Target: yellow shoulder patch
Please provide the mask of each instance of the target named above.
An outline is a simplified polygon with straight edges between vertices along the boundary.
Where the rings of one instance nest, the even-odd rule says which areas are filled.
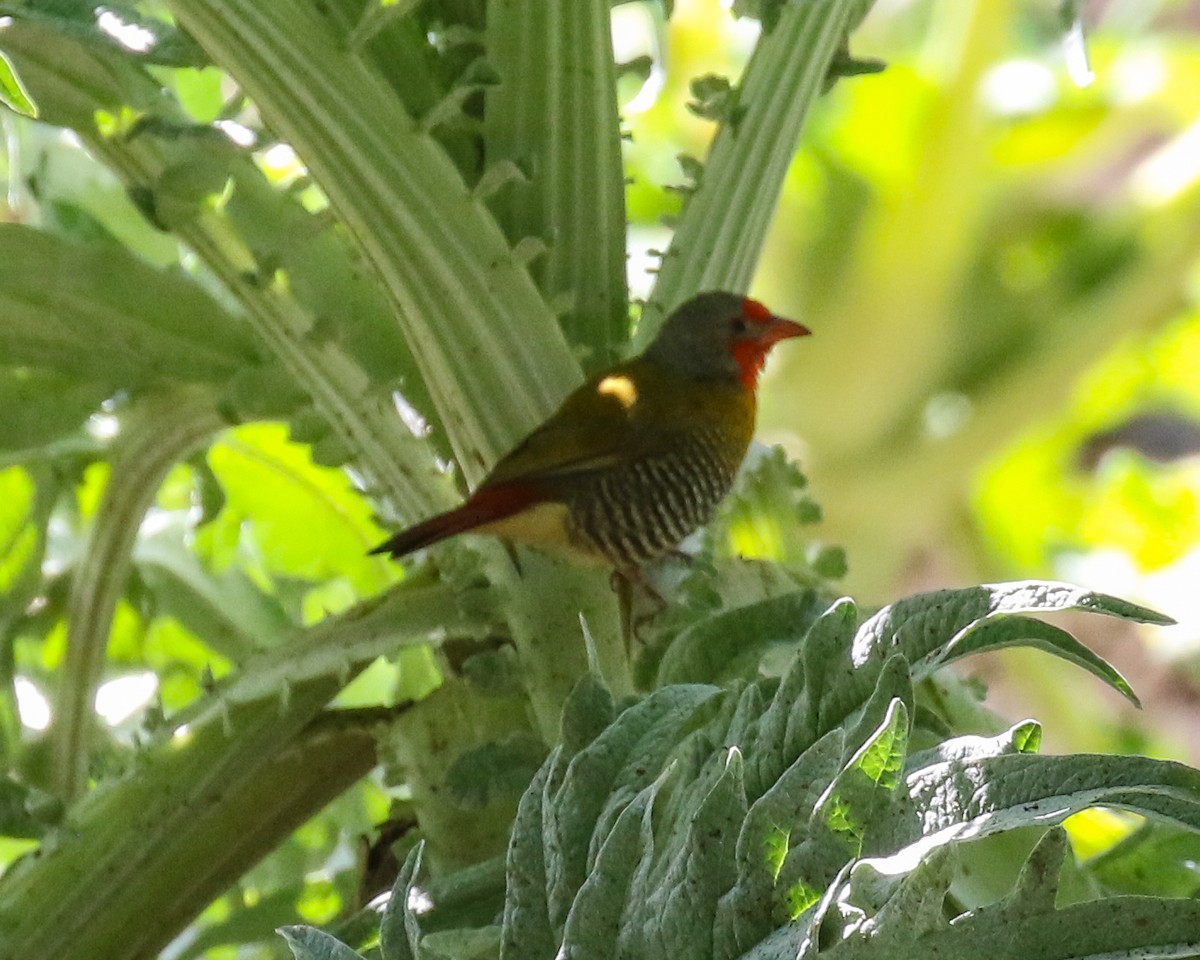
[[[602,395],[614,397],[621,405],[623,409],[627,410],[631,409],[638,399],[638,391],[633,381],[628,376],[617,374],[602,377],[597,386],[597,392]]]

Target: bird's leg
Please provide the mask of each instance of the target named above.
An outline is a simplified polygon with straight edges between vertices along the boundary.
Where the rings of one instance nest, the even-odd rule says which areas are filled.
[[[614,569],[610,577],[610,587],[617,597],[619,619],[625,655],[627,660],[631,659],[632,641],[634,635],[633,612],[633,596],[632,583],[622,571]]]
[[[696,556],[677,547],[668,551],[664,556],[665,557],[678,561],[685,566],[690,567],[694,565],[696,561]]]
[[[523,573],[518,551],[514,542],[502,538],[501,543],[512,564],[518,578],[523,578]]]
[[[642,628],[666,609],[669,605],[667,601],[647,579],[639,566],[620,569],[615,569],[610,582],[613,589],[618,595],[622,625],[628,651],[631,639],[636,639],[641,643],[645,642],[640,635]],[[639,592],[645,597],[652,609],[640,616],[635,615],[634,600]]]

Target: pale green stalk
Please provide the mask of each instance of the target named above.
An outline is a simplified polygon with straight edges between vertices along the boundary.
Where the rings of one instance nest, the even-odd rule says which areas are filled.
[[[174,734],[144,750],[133,773],[98,785],[70,809],[68,822],[47,843],[39,856],[22,861],[0,879],[0,939],[7,958],[53,957],[57,960],[137,960],[152,954],[250,866],[373,764],[375,755],[362,753],[360,742],[340,761],[309,741],[303,731],[350,678],[383,651],[425,642],[438,631],[475,636],[484,628],[480,621],[458,614],[454,593],[443,587],[404,586],[305,631],[251,665],[174,727]],[[294,651],[292,674],[283,668]]]
[[[714,140],[696,189],[686,203],[636,335],[636,345],[642,349],[653,337],[667,313],[696,292],[713,289],[747,291],[807,114],[828,78],[831,63],[846,42],[847,34],[873,5],[873,0],[811,0],[783,4],[777,25],[761,38],[748,64],[735,99]]]
[[[338,44],[327,23],[304,0],[171,0],[171,9],[220,66],[228,70],[253,100],[270,126],[296,149],[385,286],[465,475],[474,481],[523,434],[542,419],[578,381],[580,373],[548,309],[480,198],[474,196],[440,146],[407,114],[399,100],[359,58]]]
[[[528,177],[502,186],[492,206],[513,242],[528,237],[543,240],[547,249],[532,262],[531,270],[551,304],[563,310],[562,324],[571,346],[585,350],[585,364],[592,369],[613,362],[628,336],[628,318],[625,247],[626,232],[624,187],[609,0],[490,0],[488,15],[488,60],[500,75],[500,85],[487,96],[485,157],[491,171],[501,172],[508,163]]]
[[[127,588],[132,565],[131,552],[143,519],[169,469],[204,444],[225,424],[214,408],[211,391],[198,389],[178,389],[143,400],[123,422],[123,430],[113,449],[111,473],[82,556],[72,578],[67,614],[67,645],[54,704],[54,722],[49,735],[53,761],[53,783],[60,796],[73,799],[86,785],[93,728],[98,721],[92,704],[104,672],[108,640],[117,604]]]
[[[173,229],[243,306],[247,323],[270,354],[277,359],[350,452],[378,496],[399,518],[416,519],[452,501],[448,483],[435,472],[427,442],[413,437],[398,417],[387,393],[371,385],[366,371],[335,341],[314,341],[309,335],[316,320],[295,297],[279,286],[253,281],[259,266],[232,220],[221,211],[209,210],[192,219],[173,224]],[[166,109],[157,85],[120,56],[36,23],[17,20],[0,32],[0,42],[19,66],[23,78],[35,94],[45,121],[75,128],[93,153],[113,169],[130,188],[152,186],[173,163],[211,161],[207,157],[174,156],[148,132],[132,138],[122,131],[107,135],[96,126],[101,113],[115,113],[131,99],[144,108]],[[341,283],[353,267],[349,259],[327,256],[322,267]],[[243,190],[234,202],[272,203],[271,191],[256,191],[253,201]],[[279,220],[277,209],[259,209],[258,222]],[[175,145],[186,150],[186,138]]]

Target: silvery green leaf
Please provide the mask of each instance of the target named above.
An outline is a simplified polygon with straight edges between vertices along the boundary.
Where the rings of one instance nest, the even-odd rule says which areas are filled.
[[[408,854],[393,886],[390,899],[380,924],[380,947],[383,960],[420,960],[422,953],[420,946],[421,933],[418,920],[410,905],[410,898],[421,863],[424,844],[419,842]]]

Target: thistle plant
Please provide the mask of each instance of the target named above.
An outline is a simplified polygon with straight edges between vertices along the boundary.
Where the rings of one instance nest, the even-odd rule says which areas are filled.
[[[0,3],[0,96],[6,106],[10,216],[0,229],[0,389],[7,401],[0,480],[0,834],[0,957],[199,957],[211,948],[310,958],[676,956],[1189,956],[1200,952],[1200,914],[1185,878],[1200,819],[1200,772],[1144,757],[1038,755],[1039,725],[998,721],[945,666],[975,652],[1020,644],[1045,650],[1134,699],[1118,672],[1038,612],[1072,610],[1154,624],[1164,616],[1112,597],[1049,582],[1000,584],[917,596],[863,613],[836,588],[843,557],[811,536],[817,509],[798,470],[778,451],[754,450],[737,488],[686,563],[670,560],[652,575],[668,603],[637,631],[603,575],[482,540],[450,544],[402,570],[366,554],[383,529],[445,509],[588,373],[645,345],[670,310],[701,289],[747,290],[807,114],[833,84],[878,67],[849,53],[871,0],[761,0],[733,5],[762,29],[742,77],[696,84],[696,110],[717,124],[707,157],[683,161],[687,195],[649,298],[632,312],[626,276],[626,189],[609,0],[176,0],[96,6],[64,0]],[[1137,813],[1146,823],[1095,861],[1076,864],[1063,821],[1094,807]],[[155,675],[156,699],[124,728],[100,725],[93,704],[104,680],[135,665]],[[49,692],[51,723],[36,737],[19,719],[17,691],[36,681]],[[352,868],[337,830],[381,835]]]

